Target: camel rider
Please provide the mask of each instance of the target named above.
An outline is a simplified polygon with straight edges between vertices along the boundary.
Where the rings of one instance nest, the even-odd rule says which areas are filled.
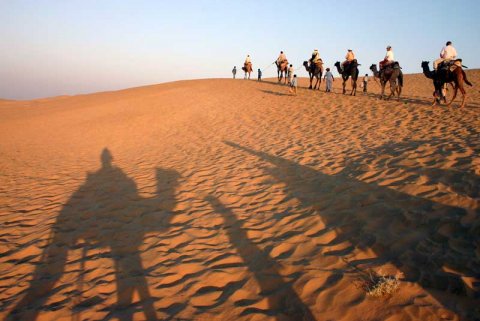
[[[451,41],[447,41],[446,45],[442,49],[440,53],[440,58],[434,61],[433,66],[436,71],[438,66],[438,65],[442,63],[443,62],[448,62],[457,58],[457,54],[456,50],[453,46]]]
[[[310,60],[311,63],[315,64],[320,61],[321,61],[320,55],[319,54],[318,49],[315,49],[312,54],[312,56]]]
[[[249,64],[251,64],[251,60],[249,55],[248,54],[245,60],[244,65],[247,66]]]
[[[383,60],[379,62],[380,71],[381,71],[386,67],[394,62],[394,54],[392,50],[392,48],[389,44],[386,49],[387,51],[385,56]]]
[[[345,57],[346,60],[342,63],[342,67],[344,71],[348,65],[355,60],[355,55],[351,49],[348,49],[347,53]]]
[[[287,60],[286,56],[283,51],[281,51],[276,61],[278,65],[280,65],[284,62],[287,61]]]

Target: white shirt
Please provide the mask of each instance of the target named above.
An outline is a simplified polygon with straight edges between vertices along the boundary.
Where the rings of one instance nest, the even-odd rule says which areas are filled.
[[[245,60],[245,64],[251,63],[251,60],[249,56],[247,56]]]
[[[384,59],[390,62],[393,62],[394,60],[394,54],[392,50],[388,50],[386,53],[385,57]]]
[[[455,59],[457,55],[456,49],[451,45],[449,45],[447,46],[442,48],[442,50],[440,54],[440,57],[444,59]]]

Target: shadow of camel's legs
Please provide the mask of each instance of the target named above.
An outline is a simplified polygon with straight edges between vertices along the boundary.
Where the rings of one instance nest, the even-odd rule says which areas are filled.
[[[276,320],[295,321],[314,321],[316,320],[308,306],[304,304],[290,283],[284,281],[282,276],[278,270],[278,264],[263,250],[249,240],[248,236],[243,224],[232,210],[228,208],[213,196],[208,196],[205,200],[210,203],[213,209],[223,217],[226,230],[230,243],[236,248],[243,261],[258,283],[261,289],[260,295],[265,296],[269,302],[269,309],[277,316]]]
[[[38,264],[33,274],[33,278],[29,285],[25,295],[15,306],[5,320],[35,321],[40,311],[31,305],[41,306],[47,301],[48,295],[62,275],[65,267],[68,251],[68,245],[64,243],[68,240],[67,233],[56,233],[52,240],[44,251],[41,260]]]
[[[129,309],[133,302],[133,297],[135,290],[138,292],[140,300],[146,320],[153,321],[157,320],[156,312],[153,305],[152,298],[149,291],[148,285],[144,276],[144,271],[138,251],[131,253],[115,253],[113,257],[118,257],[115,262],[116,272],[117,296],[117,308],[122,311],[120,318],[121,321],[129,321],[133,320],[133,309]]]

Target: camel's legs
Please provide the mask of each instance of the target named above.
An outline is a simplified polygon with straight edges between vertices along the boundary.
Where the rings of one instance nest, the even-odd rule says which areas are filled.
[[[457,95],[458,89],[458,85],[456,86],[454,86],[454,90],[452,98],[449,103],[446,104],[446,106],[450,106],[453,102]]]
[[[462,97],[463,95],[462,102],[459,108],[463,108],[464,107],[466,98],[466,94],[465,90],[462,91],[461,89]]]
[[[381,92],[380,99],[383,99],[384,98],[384,94],[386,85],[386,82],[382,81],[381,82]]]
[[[395,93],[396,89],[396,81],[392,80],[390,80],[390,88],[391,92],[388,98],[386,99],[390,99]]]
[[[463,86],[464,85],[460,83],[454,86],[454,93],[452,99],[447,105],[448,106],[450,106],[453,102],[456,97],[458,90],[459,89],[462,94],[462,101],[460,107],[460,108],[464,107],[466,98],[466,92]]]

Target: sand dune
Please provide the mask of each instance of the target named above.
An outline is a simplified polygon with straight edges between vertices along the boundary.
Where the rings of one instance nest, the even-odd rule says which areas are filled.
[[[269,80],[263,82],[223,79],[186,81],[87,95],[58,97],[28,101],[0,101],[0,320],[438,320],[476,320],[480,318],[480,96],[480,70],[466,72],[474,87],[468,87],[467,107],[459,109],[459,97],[451,108],[430,106],[433,86],[423,75],[406,75],[402,100],[378,100],[379,86],[371,81],[369,95],[341,96],[341,82],[336,78],[334,93],[306,90],[307,80],[301,78],[298,96],[289,95],[288,88]],[[371,271],[401,275],[399,291],[380,298],[369,296],[358,284]]]

